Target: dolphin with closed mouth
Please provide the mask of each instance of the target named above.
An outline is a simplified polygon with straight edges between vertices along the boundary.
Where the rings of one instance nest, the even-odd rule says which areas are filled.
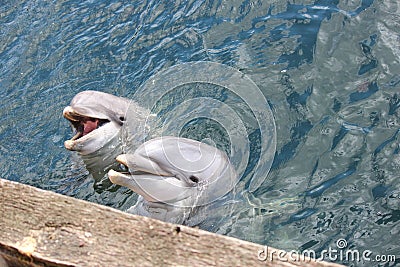
[[[71,124],[76,134],[69,140],[65,141],[64,145],[68,150],[77,151],[85,163],[86,167],[93,176],[96,181],[102,179],[110,167],[114,165],[116,156],[127,151],[130,149],[135,150],[139,145],[143,143],[149,131],[149,120],[153,115],[146,109],[140,106],[135,102],[131,100],[106,93],[95,91],[84,91],[77,94],[63,111],[63,115]]]
[[[131,154],[121,154],[115,159],[123,166],[122,170],[116,170],[112,169],[108,172],[108,176],[112,183],[127,187],[140,195],[137,202],[128,212],[158,219],[169,222],[194,226],[207,217],[196,216],[202,211],[204,215],[204,208],[213,202],[220,199],[232,190],[237,181],[237,175],[226,154],[214,147],[194,140],[176,137],[165,136],[158,138],[152,139],[144,143]]]

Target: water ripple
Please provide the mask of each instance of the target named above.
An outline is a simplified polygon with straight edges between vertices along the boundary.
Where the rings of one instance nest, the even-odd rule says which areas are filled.
[[[279,1],[220,0],[158,1],[152,0],[128,2],[115,0],[99,1],[21,1],[13,2],[7,1],[0,6],[0,95],[2,102],[0,113],[0,168],[3,177],[79,198],[122,209],[130,206],[136,199],[131,193],[121,188],[100,191],[95,188],[80,160],[63,148],[63,141],[71,136],[69,125],[61,116],[62,109],[78,91],[97,90],[131,98],[138,87],[159,71],[183,62],[208,60],[229,65],[248,75],[258,86],[272,108],[277,128],[277,148],[272,168],[263,185],[254,193],[245,190],[250,185],[244,181],[238,190],[242,193],[237,212],[225,220],[217,232],[286,249],[314,249],[321,252],[334,244],[339,237],[344,237],[354,248],[371,250],[375,253],[399,253],[398,241],[400,200],[400,149],[399,140],[400,36],[398,14],[400,7],[398,1],[382,0],[341,1],[335,0]],[[202,129],[203,133],[191,132],[186,134],[219,133],[216,125],[204,119],[188,123],[187,129]],[[251,155],[244,176],[250,176],[260,154],[257,144],[252,144]],[[249,126],[250,140],[260,139],[259,132]],[[232,97],[222,92],[214,98],[230,102]],[[178,104],[185,96],[170,95]],[[194,92],[204,90],[193,87]],[[220,142],[225,143],[222,132]]]

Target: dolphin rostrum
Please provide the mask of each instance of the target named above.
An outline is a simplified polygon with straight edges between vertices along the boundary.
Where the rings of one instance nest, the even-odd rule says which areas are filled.
[[[164,221],[189,225],[197,225],[200,219],[196,217],[198,210],[219,199],[231,191],[237,180],[237,175],[226,154],[214,147],[194,140],[176,137],[166,136],[152,139],[143,144],[131,154],[122,154],[115,159],[128,170],[118,171],[111,169],[108,173],[109,179],[115,184],[127,187],[140,195],[135,206],[128,210],[131,213],[159,219]]]

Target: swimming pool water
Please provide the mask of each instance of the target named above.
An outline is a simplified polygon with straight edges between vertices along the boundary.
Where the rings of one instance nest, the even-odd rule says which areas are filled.
[[[329,247],[335,247],[337,239],[344,238],[352,249],[370,250],[375,254],[392,254],[400,256],[399,232],[400,228],[400,63],[400,4],[394,0],[363,0],[355,1],[323,0],[283,1],[211,1],[200,0],[182,1],[74,1],[4,1],[0,6],[0,94],[2,105],[0,112],[0,177],[121,209],[129,207],[136,199],[129,190],[116,187],[100,190],[94,189],[92,180],[78,156],[63,148],[63,141],[71,138],[71,129],[61,113],[75,94],[84,90],[98,90],[129,98],[153,75],[177,64],[200,61],[210,61],[228,65],[247,75],[260,89],[268,101],[275,120],[277,136],[276,151],[271,169],[261,186],[254,193],[245,189],[240,193],[245,202],[220,229],[220,233],[288,250],[312,249],[320,253]],[[211,121],[203,120],[195,131],[189,127],[182,134],[193,135],[213,130],[221,130],[220,139],[224,143],[224,132]],[[371,266],[370,263],[341,262],[346,264]],[[177,92],[170,99],[178,98],[181,93]]]

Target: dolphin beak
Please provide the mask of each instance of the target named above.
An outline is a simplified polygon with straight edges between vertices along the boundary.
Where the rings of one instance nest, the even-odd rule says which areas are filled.
[[[75,150],[75,148],[74,150],[75,144],[73,140],[66,140],[64,143],[65,148],[72,151]]]
[[[129,181],[131,178],[129,174],[125,174],[120,172],[118,172],[112,169],[108,171],[108,176],[111,182],[115,184],[121,185]]]
[[[127,168],[128,166],[128,162],[127,158],[125,154],[124,154],[117,156],[116,159],[117,162],[126,166]]]
[[[114,170],[110,170],[108,173],[108,176],[111,182],[115,184],[127,187],[141,196],[148,201],[153,202],[160,202],[165,203],[172,204],[192,196],[194,192],[193,191],[193,187],[186,187],[184,183],[174,177],[168,177],[155,175],[146,173],[138,174],[127,174],[118,172]]]
[[[115,160],[131,170],[128,172],[122,172],[111,170],[107,173],[109,178],[112,183],[127,187],[138,194],[143,196],[148,201],[153,202],[174,203],[192,196],[194,188],[193,187],[189,187],[182,181],[168,173],[160,173],[156,170],[141,167],[141,162],[134,161],[135,157],[129,154],[121,154]]]
[[[79,120],[75,118],[76,117],[72,115],[75,114],[75,113],[72,107],[70,106],[68,106],[64,108],[63,112],[63,116],[70,121],[78,122]]]

